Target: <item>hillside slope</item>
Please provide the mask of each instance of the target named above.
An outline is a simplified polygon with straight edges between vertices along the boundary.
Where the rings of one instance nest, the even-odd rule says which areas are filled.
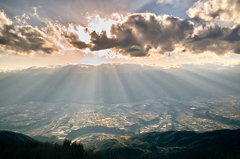
[[[125,146],[119,147],[120,142],[115,142],[115,145],[113,145],[111,140],[109,140],[109,147],[105,146],[108,145],[106,140],[101,142],[104,142],[104,147],[98,146],[95,151],[98,154],[100,154],[106,158],[116,157],[117,156],[120,158],[129,158],[133,152],[134,153],[138,152],[137,156],[131,158],[229,158],[240,158],[240,130],[217,130],[215,131],[202,133],[198,133],[186,131],[172,131],[160,133],[161,132],[155,132],[151,133],[141,134],[134,135],[124,142]],[[102,145],[99,142],[98,145]]]
[[[17,133],[9,131],[0,131],[0,143],[20,143],[18,144],[25,143],[39,143],[39,141],[32,138],[26,135],[19,133]]]
[[[162,133],[158,132],[134,135],[123,142],[116,139],[103,140],[97,143],[92,143],[96,147],[92,146],[94,150],[84,150],[83,145],[81,144],[73,143],[69,140],[65,140],[63,144],[39,142],[25,135],[7,131],[0,131],[0,156],[6,158],[38,158],[42,159],[67,158],[96,158],[100,159],[102,158],[141,159],[147,159],[164,158],[169,159],[176,158],[189,159],[196,158],[200,159],[211,158],[240,158],[240,129],[238,130],[218,130],[210,132],[200,133],[185,131],[171,131]]]

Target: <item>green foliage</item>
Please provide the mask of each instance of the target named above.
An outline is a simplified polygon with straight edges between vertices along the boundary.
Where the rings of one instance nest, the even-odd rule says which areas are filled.
[[[63,144],[51,143],[46,142],[44,143],[20,143],[22,144],[16,143],[10,143],[12,144],[5,143],[1,143],[0,146],[0,150],[1,158],[14,158],[24,159],[29,158],[46,159],[70,159],[68,158],[75,159],[90,159],[101,158],[101,157],[93,153],[93,151],[89,151],[89,150],[85,151],[82,144],[76,143],[75,142],[71,144],[71,140],[65,140]]]
[[[63,146],[67,147],[71,146],[71,142],[73,142],[71,140],[66,138],[63,143]]]
[[[104,144],[104,148],[100,149],[102,144],[99,144],[99,149],[98,153],[104,156],[104,158],[139,158],[143,159],[158,158],[182,158],[186,159],[197,158],[201,159],[210,158],[240,158],[240,130],[218,130],[220,131],[215,131],[203,133],[198,134],[194,132],[182,131],[176,131],[162,132],[164,133],[157,132],[142,134],[133,135],[133,136],[124,142],[127,146],[127,152],[125,147],[112,148],[111,146],[107,147],[106,141],[101,141],[106,144]],[[136,153],[136,150],[141,150],[142,153]],[[138,156],[132,156],[128,154],[134,154]]]
[[[97,154],[98,154],[104,157],[105,158],[115,158],[113,159],[118,158],[124,159],[127,158],[125,159],[137,158],[135,157],[140,156],[145,153],[144,152],[144,151],[138,148],[127,147],[125,146],[123,147],[117,147],[105,149],[97,152]]]

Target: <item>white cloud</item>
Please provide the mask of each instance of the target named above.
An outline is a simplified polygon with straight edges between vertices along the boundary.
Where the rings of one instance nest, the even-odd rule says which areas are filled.
[[[5,25],[11,25],[12,23],[12,21],[8,18],[7,18],[6,14],[2,11],[0,11],[0,27],[3,27]]]
[[[29,54],[37,52],[39,52],[47,54],[51,54],[55,52],[59,51],[59,47],[54,43],[52,38],[36,27],[33,27],[29,25],[21,25],[23,26],[17,25],[12,25],[12,20],[8,19],[4,12],[0,12],[0,49],[5,51],[14,52],[21,54]],[[22,22],[22,18],[29,19],[27,18],[29,17],[24,14],[23,14],[20,19],[17,19],[20,17],[15,18]]]
[[[190,18],[201,19],[205,20],[206,21],[225,21],[232,22],[240,24],[240,0],[213,0],[203,1],[199,0],[199,1],[195,3],[193,7],[188,10],[187,13],[188,14]]]
[[[162,4],[175,4],[173,3],[179,0],[177,0],[173,1],[175,0],[158,0],[157,3]]]
[[[20,15],[22,16],[18,15],[14,17],[17,23],[19,24],[23,24],[24,25],[28,24],[27,21],[28,20],[31,18],[28,16],[24,13],[25,14]]]

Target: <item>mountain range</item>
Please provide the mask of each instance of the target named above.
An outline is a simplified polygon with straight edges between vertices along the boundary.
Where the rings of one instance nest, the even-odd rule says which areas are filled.
[[[240,75],[239,71],[240,65],[226,66],[214,64],[194,65],[184,65],[178,68],[173,68],[165,69],[161,67],[157,67],[132,64],[103,64],[98,66],[88,65],[69,65],[45,67],[38,68],[36,67],[20,70],[0,72],[0,105],[22,103],[32,101],[38,101],[49,102],[64,101],[69,103],[85,101],[98,101],[113,104],[117,103],[136,102],[148,99],[156,99],[168,97],[178,99],[200,97],[206,97],[210,98],[214,96],[217,97],[228,95],[240,95],[240,83],[239,81]]]

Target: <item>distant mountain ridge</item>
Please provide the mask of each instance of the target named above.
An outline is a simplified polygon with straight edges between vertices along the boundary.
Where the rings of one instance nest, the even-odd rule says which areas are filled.
[[[157,99],[166,97],[178,99],[182,98],[207,97],[226,95],[240,95],[240,83],[239,81],[240,75],[239,71],[240,65],[235,65],[234,67],[230,67],[215,65],[204,65],[204,67],[200,65],[185,65],[179,68],[164,69],[160,67],[145,66],[130,64],[103,64],[98,66],[86,65],[70,65],[47,68],[31,68],[22,70],[7,72],[0,72],[0,105],[29,102],[34,101],[52,102],[61,101],[69,102],[90,101],[101,101],[112,104],[130,102],[137,102],[149,99]]]

